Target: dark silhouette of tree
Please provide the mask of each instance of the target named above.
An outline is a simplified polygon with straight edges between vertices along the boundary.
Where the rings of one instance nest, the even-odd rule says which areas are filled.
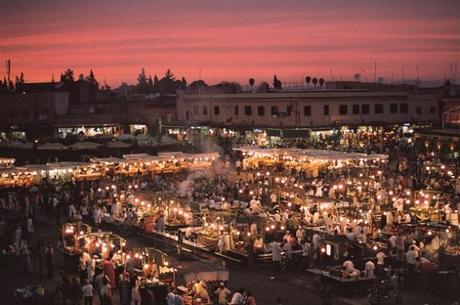
[[[104,91],[110,91],[111,89],[111,88],[104,80],[104,84],[105,85],[101,86],[101,90]]]
[[[197,81],[193,81],[188,87],[190,89],[194,90],[202,88],[207,88],[208,86],[208,85],[205,81],[201,80],[195,80]]]
[[[269,84],[266,82],[264,81],[260,83],[258,88],[257,91],[258,92],[268,92],[269,90]]]
[[[97,88],[99,88],[99,84],[95,77],[93,70],[92,71],[91,69],[89,74],[85,79],[85,81],[89,83],[91,85]]]
[[[8,86],[6,78],[4,78],[2,83],[2,81],[0,81],[0,92],[3,93],[9,92],[8,91]]]
[[[307,83],[307,87],[308,89],[311,82],[312,79],[311,76],[307,76],[305,78],[305,82]]]
[[[66,83],[70,83],[75,81],[74,76],[74,71],[70,69],[67,69],[62,75],[61,73],[61,77],[60,81]]]
[[[249,85],[251,86],[251,90],[252,92],[255,82],[254,78],[250,78],[249,81]]]
[[[137,89],[138,93],[148,93],[148,82],[145,69],[143,68],[142,67],[141,72],[138,76],[137,81],[138,79]]]
[[[174,75],[170,69],[167,69],[167,70],[165,74],[164,78],[168,79],[175,80],[175,76]]]
[[[153,82],[152,77],[150,74],[149,77],[147,81],[147,88],[150,93],[153,92],[154,92],[154,86]]]
[[[155,73],[153,83],[153,92],[158,93],[159,91],[159,80],[157,75]]]
[[[187,82],[185,78],[186,77],[182,77],[182,89],[186,89],[187,87]]]
[[[159,93],[162,94],[172,94],[176,93],[176,89],[180,88],[182,86],[182,82],[180,81],[176,81],[174,75],[170,69],[167,69],[163,78],[159,80]]]
[[[356,73],[354,76],[354,80],[356,81],[360,81],[361,77],[361,74],[360,73]]]
[[[320,77],[319,82],[320,87],[323,87],[324,83],[325,85],[325,81],[322,77],[321,79]]]
[[[240,84],[235,82],[230,82],[224,81],[220,83],[211,87],[217,89],[218,92],[233,93],[237,93],[242,92],[242,89]]]
[[[278,79],[276,75],[274,75],[273,80],[273,85],[275,89],[282,89],[282,82]]]
[[[317,78],[313,78],[312,80],[312,84],[316,87],[317,83],[318,83],[318,79]]]
[[[22,71],[18,77],[16,74],[15,79],[15,85],[17,86],[19,84],[24,84],[25,82],[24,78],[24,74]]]

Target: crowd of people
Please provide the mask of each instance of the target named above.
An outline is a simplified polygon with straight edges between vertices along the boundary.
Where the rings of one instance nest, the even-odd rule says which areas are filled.
[[[258,255],[271,254],[275,275],[298,258],[302,270],[339,266],[343,278],[384,278],[396,273],[405,275],[405,285],[415,287],[415,281],[422,281],[425,290],[429,288],[433,270],[444,267],[443,257],[457,249],[458,213],[460,201],[460,180],[455,176],[456,164],[443,164],[436,154],[427,151],[414,157],[406,140],[391,132],[376,131],[339,135],[338,139],[331,137],[314,139],[314,147],[329,148],[332,143],[342,150],[387,153],[388,159],[372,163],[358,162],[343,165],[336,161],[321,166],[313,174],[303,169],[285,165],[281,162],[265,164],[247,164],[243,155],[233,151],[215,162],[207,171],[156,175],[152,174],[128,176],[110,174],[100,179],[89,181],[43,181],[37,185],[1,191],[0,206],[5,213],[2,221],[14,224],[2,254],[3,263],[12,272],[17,269],[52,279],[56,274],[56,251],[62,247],[62,239],[56,243],[40,235],[40,230],[47,227],[59,228],[66,221],[90,223],[96,231],[107,218],[116,219],[128,226],[146,227],[147,217],[141,211],[137,195],[142,192],[161,194],[172,193],[181,198],[185,225],[189,226],[184,238],[196,241],[193,229],[193,212],[233,211],[234,217],[221,228],[217,225],[219,251],[238,250],[246,255],[249,268],[253,268]],[[80,254],[81,273],[73,276],[62,274],[59,295],[73,304],[93,304],[93,298],[98,297],[101,304],[111,304],[114,290],[119,294],[121,304],[153,304],[152,291],[146,288],[145,277],[135,276],[133,259],[120,260],[117,248],[105,255],[98,254],[104,260],[102,273],[95,275],[94,253],[85,248]],[[224,282],[210,291],[205,282],[191,283],[189,289],[194,299],[213,300],[218,304],[242,304],[255,305],[255,299],[250,290],[242,289],[231,292]],[[169,202],[160,200],[151,207],[155,212],[153,231],[163,232],[171,211]],[[173,284],[166,298],[169,305],[182,304],[184,299]],[[227,245],[219,240],[229,234],[236,246]],[[239,222],[240,218],[249,219],[244,225]],[[363,142],[373,144],[364,149]],[[158,278],[154,270],[151,277]]]

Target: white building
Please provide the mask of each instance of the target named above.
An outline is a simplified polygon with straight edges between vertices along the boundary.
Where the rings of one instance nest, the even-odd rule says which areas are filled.
[[[335,90],[293,92],[240,93],[224,94],[194,94],[180,93],[177,102],[178,119],[188,125],[226,126],[239,127],[299,128],[316,128],[343,125],[355,126],[360,125],[381,125],[405,123],[434,123],[438,121],[438,105],[439,97],[437,93],[410,93],[402,91]]]

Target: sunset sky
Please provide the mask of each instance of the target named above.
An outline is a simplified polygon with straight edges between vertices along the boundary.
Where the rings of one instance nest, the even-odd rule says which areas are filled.
[[[0,0],[0,60],[12,59],[12,75],[25,72],[26,81],[49,81],[53,73],[57,79],[62,70],[72,67],[77,75],[93,69],[99,81],[115,86],[123,81],[134,83],[141,68],[145,67],[148,73],[161,75],[170,67],[176,75],[191,80],[199,78],[200,68],[202,78],[211,83],[227,80],[239,81],[245,84],[250,76],[258,82],[271,79],[274,73],[283,81],[300,81],[303,75],[350,80],[357,71],[369,80],[374,80],[374,62],[377,61],[378,75],[388,80],[401,81],[403,68],[407,79],[415,79],[418,65],[421,79],[440,79],[451,74],[450,65],[460,64],[460,0],[384,0],[353,1],[341,0],[310,1],[306,0],[123,0]]]

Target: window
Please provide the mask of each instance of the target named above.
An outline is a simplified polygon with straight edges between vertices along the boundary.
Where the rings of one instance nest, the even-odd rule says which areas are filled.
[[[353,104],[352,107],[352,113],[355,115],[360,113],[360,105],[358,104]]]
[[[422,112],[422,108],[419,106],[417,106],[415,110],[416,110],[416,114],[421,114]]]
[[[287,106],[286,110],[286,114],[289,118],[291,116],[293,108],[293,106],[289,106],[291,105]]]
[[[186,111],[185,114],[185,119],[188,120],[190,119],[190,116],[189,111]]]
[[[323,107],[323,111],[324,115],[328,116],[329,114],[329,105],[324,105]]]
[[[398,105],[396,104],[390,104],[390,113],[398,113]]]
[[[384,108],[383,104],[375,104],[374,109],[374,110],[376,114],[380,114],[384,113]]]
[[[252,110],[251,106],[246,106],[245,105],[244,110],[245,115],[249,116],[252,115]]]
[[[208,113],[207,106],[203,106],[203,115],[207,115]]]
[[[370,105],[368,104],[362,104],[361,107],[361,113],[364,114],[369,114],[370,112]]]
[[[239,115],[239,106],[238,105],[234,107],[234,115]]]
[[[279,112],[278,109],[278,107],[276,106],[272,106],[271,109],[271,115],[273,116],[277,116]]]
[[[339,105],[339,114],[342,115],[347,115],[348,109],[347,105]]]
[[[408,104],[406,103],[402,103],[399,105],[400,113],[408,113]]]
[[[194,115],[198,115],[198,110],[199,112],[198,107],[196,104],[194,107],[193,105],[193,113]]]
[[[257,108],[257,112],[258,116],[264,116],[265,114],[265,110],[264,106],[258,106]]]
[[[309,105],[305,106],[304,107],[304,116],[311,116],[311,106]]]
[[[433,106],[431,107],[430,108],[430,113],[432,114],[436,113],[436,108],[437,107]]]
[[[214,106],[214,115],[219,115],[220,113],[220,107],[218,106]]]

